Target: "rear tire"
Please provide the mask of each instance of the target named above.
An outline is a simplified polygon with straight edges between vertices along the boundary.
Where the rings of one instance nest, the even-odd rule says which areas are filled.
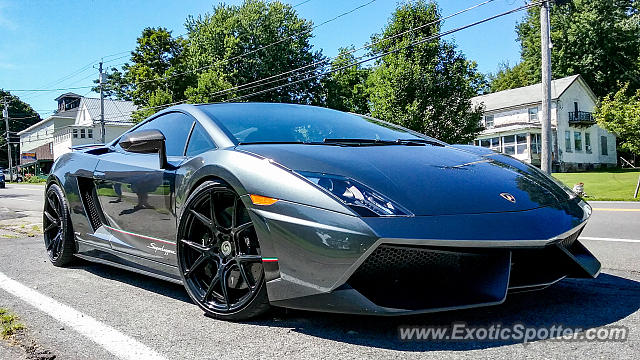
[[[53,265],[60,267],[67,265],[74,260],[75,246],[75,240],[67,204],[65,200],[64,194],[58,185],[54,184],[47,189],[45,196],[45,203],[43,211],[43,227],[45,247],[50,260]]]
[[[258,316],[268,311],[270,307],[267,293],[258,240],[247,210],[235,191],[225,184],[214,181],[206,181],[189,196],[182,214],[178,231],[177,246],[178,267],[185,287],[190,297],[208,316],[225,320],[244,320]]]

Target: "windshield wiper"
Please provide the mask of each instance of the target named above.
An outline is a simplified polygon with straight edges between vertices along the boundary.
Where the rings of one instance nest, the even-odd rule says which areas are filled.
[[[293,141],[255,141],[251,142],[239,142],[238,145],[253,145],[260,144],[258,145],[267,144],[293,144],[314,145],[321,145],[324,143],[320,142],[313,142]]]
[[[446,145],[445,144],[435,140],[423,139],[397,139],[396,142],[403,145],[430,145],[443,147]]]
[[[398,139],[394,141],[390,140],[372,139],[360,139],[354,138],[346,139],[332,138],[324,139],[323,143],[328,144],[336,144],[344,146],[385,146],[394,145],[417,146],[431,145],[438,146],[445,146],[439,142],[434,140],[422,139]]]

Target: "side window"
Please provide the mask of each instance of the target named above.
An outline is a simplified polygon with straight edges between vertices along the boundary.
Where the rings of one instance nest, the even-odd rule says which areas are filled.
[[[194,120],[190,116],[176,112],[163,115],[148,122],[140,126],[136,131],[141,130],[156,129],[161,131],[164,135],[166,139],[166,146],[167,156],[183,156],[188,136]]]
[[[196,124],[191,135],[187,149],[187,156],[194,156],[204,152],[215,148],[215,145],[208,135],[205,130],[200,123],[196,122]]]

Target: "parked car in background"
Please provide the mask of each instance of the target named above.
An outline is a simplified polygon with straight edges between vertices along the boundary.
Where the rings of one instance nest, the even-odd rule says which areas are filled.
[[[4,173],[2,169],[0,169],[0,188],[5,188],[5,177]]]

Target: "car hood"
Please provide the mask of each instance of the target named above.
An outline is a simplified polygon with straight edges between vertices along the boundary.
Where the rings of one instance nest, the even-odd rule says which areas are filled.
[[[353,179],[370,187],[417,215],[446,215],[517,211],[523,211],[556,204],[568,200],[568,195],[557,185],[543,175],[488,156],[484,156],[450,146],[361,146],[357,147],[298,144],[257,144],[237,146],[237,150],[248,152],[270,159],[292,170],[302,172],[314,172],[344,176]]]

